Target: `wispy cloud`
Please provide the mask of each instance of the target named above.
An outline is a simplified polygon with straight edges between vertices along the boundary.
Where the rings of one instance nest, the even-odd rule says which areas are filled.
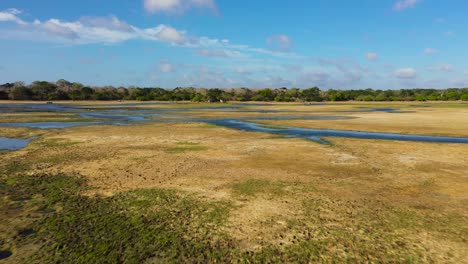
[[[218,14],[218,10],[216,4],[214,0],[144,0],[143,5],[146,11],[150,13],[165,13],[173,15],[180,15],[184,13],[188,10],[194,8],[201,8],[208,9],[212,10],[215,14]]]
[[[242,53],[238,51],[234,51],[221,49],[200,49],[195,53],[198,55],[208,57],[225,57],[223,58],[232,57],[237,57],[242,56]]]
[[[395,77],[402,79],[414,79],[416,76],[417,78],[417,72],[415,69],[411,68],[403,68],[396,70],[394,73]]]
[[[158,65],[158,70],[163,73],[175,72],[176,70],[173,64],[167,60],[161,60]]]
[[[23,12],[19,10],[14,8],[11,8],[0,12],[0,21],[4,22],[9,21],[11,21],[21,25],[27,24],[16,15],[18,15],[22,13]]]
[[[328,73],[321,70],[313,70],[311,71],[307,71],[299,75],[297,79],[297,85],[303,87],[310,87],[317,86],[322,87],[327,86],[328,82],[330,81],[331,75]]]
[[[291,47],[293,43],[292,39],[289,36],[282,34],[278,35],[274,35],[267,38],[267,44],[271,45],[272,46],[276,49],[283,51],[288,51]]]
[[[235,73],[242,75],[248,75],[252,74],[252,71],[249,70],[244,67],[239,67],[235,69]],[[467,72],[468,74],[468,71]]]
[[[454,69],[453,65],[445,63],[441,63],[443,64],[436,65],[432,67],[429,68],[430,71],[434,71],[447,72],[453,72],[454,70]]]
[[[425,50],[424,48],[424,53],[428,55],[430,55],[438,52],[439,51],[433,48],[426,48]]]
[[[323,59],[323,58],[318,61],[320,65],[325,66],[330,66],[335,68],[341,75],[338,80],[335,76],[335,85],[347,85],[359,82],[364,78],[365,74],[369,74],[369,69],[360,65],[352,60],[353,59],[345,58],[339,60]]]
[[[422,1],[420,0],[399,0],[394,4],[393,9],[396,11],[400,11],[413,7],[420,2]]]
[[[111,30],[115,30],[127,32],[132,32],[134,31],[133,27],[128,24],[124,21],[119,20],[116,16],[98,17],[83,16],[78,20],[85,26],[92,27],[105,28]]]
[[[95,17],[82,17],[76,21],[64,21],[59,19],[53,18],[44,21],[36,20],[29,22],[25,21],[18,17],[21,12],[15,9],[10,9],[0,12],[0,22],[12,22],[18,25],[13,29],[5,29],[0,32],[0,38],[7,39],[24,39],[30,41],[48,42],[72,45],[95,44],[111,44],[136,39],[159,42],[182,47],[199,48],[199,55],[206,56],[214,56],[223,57],[238,56],[242,53],[255,53],[274,57],[289,58],[300,58],[301,56],[289,52],[269,50],[270,49],[252,47],[248,45],[234,44],[226,39],[221,39],[205,37],[198,37],[189,35],[186,31],[177,29],[168,25],[161,24],[150,28],[142,28],[129,24],[115,16]],[[291,43],[290,39],[281,37],[279,41],[284,49]],[[204,3],[204,0],[192,0],[199,4]]]
[[[366,58],[370,61],[374,61],[378,60],[379,56],[377,53],[370,52],[366,54]]]

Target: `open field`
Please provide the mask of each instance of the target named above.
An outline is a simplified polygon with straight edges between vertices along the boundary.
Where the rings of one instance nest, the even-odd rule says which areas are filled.
[[[0,153],[0,251],[6,263],[80,262],[84,263],[237,262],[301,262],[468,263],[468,144],[429,143],[331,137],[325,139],[332,144],[326,145],[299,138],[288,138],[269,133],[242,131],[197,121],[193,122],[142,122],[127,126],[107,125],[83,126],[61,129],[41,129],[10,127],[0,127],[0,136],[23,138],[37,137],[25,149]],[[242,105],[239,111],[223,111],[219,109],[206,109],[212,104],[178,104],[132,105],[114,102],[111,106],[102,102],[96,107],[119,108],[201,108],[187,112],[173,110],[176,114],[199,118],[243,118],[278,128],[285,126],[468,137],[468,109],[464,103],[404,103],[288,104]],[[53,121],[82,118],[68,113],[9,113],[7,118],[19,122],[37,122],[41,118]],[[258,116],[344,116],[352,119],[334,120],[257,120]],[[361,111],[375,108],[394,108],[402,112]],[[89,105],[95,102],[82,102],[76,105]]]

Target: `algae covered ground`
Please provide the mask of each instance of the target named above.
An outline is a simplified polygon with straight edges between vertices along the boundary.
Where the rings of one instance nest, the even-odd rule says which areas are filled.
[[[0,152],[0,262],[15,263],[297,263],[467,263],[468,256],[468,145],[341,138],[326,138],[331,144],[325,145],[303,139],[282,137],[267,133],[242,131],[198,122],[146,122],[130,126],[102,125],[57,129],[1,128],[0,136],[24,138],[38,137],[22,150]],[[459,121],[468,118],[468,110],[463,104],[422,106],[399,103],[391,106],[400,108],[404,113],[358,112],[361,108],[386,107],[382,104],[330,104],[313,106],[294,104],[272,104],[264,106],[244,106],[251,110],[282,110],[275,115],[284,115],[297,110],[303,115],[336,114],[356,117],[344,120],[262,120],[266,127],[279,130],[283,125],[320,128],[348,128],[352,130],[401,132],[466,137],[465,122]],[[198,117],[236,115],[211,109],[200,109],[189,114]],[[242,113],[237,115],[251,115],[253,120],[262,113]],[[47,119],[58,119],[68,115],[54,116],[49,113]]]

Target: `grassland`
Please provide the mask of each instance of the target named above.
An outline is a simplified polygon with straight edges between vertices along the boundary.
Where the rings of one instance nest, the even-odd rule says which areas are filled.
[[[258,263],[310,262],[331,263],[335,262],[432,263],[468,263],[468,145],[337,138],[328,138],[332,145],[323,145],[300,139],[279,137],[266,133],[240,131],[199,123],[146,123],[133,126],[94,126],[52,130],[17,128],[1,129],[1,135],[17,137],[41,136],[24,149],[12,152],[0,152],[0,251],[12,254],[3,260],[7,263],[111,263],[233,262]],[[466,136],[468,110],[465,106],[433,104],[428,107],[397,104],[408,113],[338,112],[358,119],[321,121],[303,120],[261,121],[273,129],[285,125],[356,130],[416,133]],[[335,111],[377,107],[387,107],[382,104],[346,104],[316,105],[272,104],[261,109],[293,111],[308,111],[306,115],[330,114]],[[195,115],[224,116],[225,112],[198,111]]]

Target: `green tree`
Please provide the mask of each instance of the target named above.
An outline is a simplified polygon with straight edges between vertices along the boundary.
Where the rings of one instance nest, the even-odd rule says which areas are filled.
[[[49,97],[53,97],[53,95],[56,91],[57,87],[55,84],[49,82],[43,81],[36,81],[31,84],[32,99],[35,100],[49,100]]]
[[[322,99],[320,95],[320,90],[318,87],[315,87],[311,88],[305,89],[300,92],[300,98],[305,101],[322,101]]]
[[[33,93],[32,92],[28,87],[22,86],[18,86],[14,88],[13,89],[10,93],[10,98],[13,100],[31,100],[32,98]]]
[[[214,88],[216,89],[209,89],[206,96],[208,101],[211,102],[219,102],[219,101],[224,99],[223,94],[224,96],[224,91],[220,89]]]

